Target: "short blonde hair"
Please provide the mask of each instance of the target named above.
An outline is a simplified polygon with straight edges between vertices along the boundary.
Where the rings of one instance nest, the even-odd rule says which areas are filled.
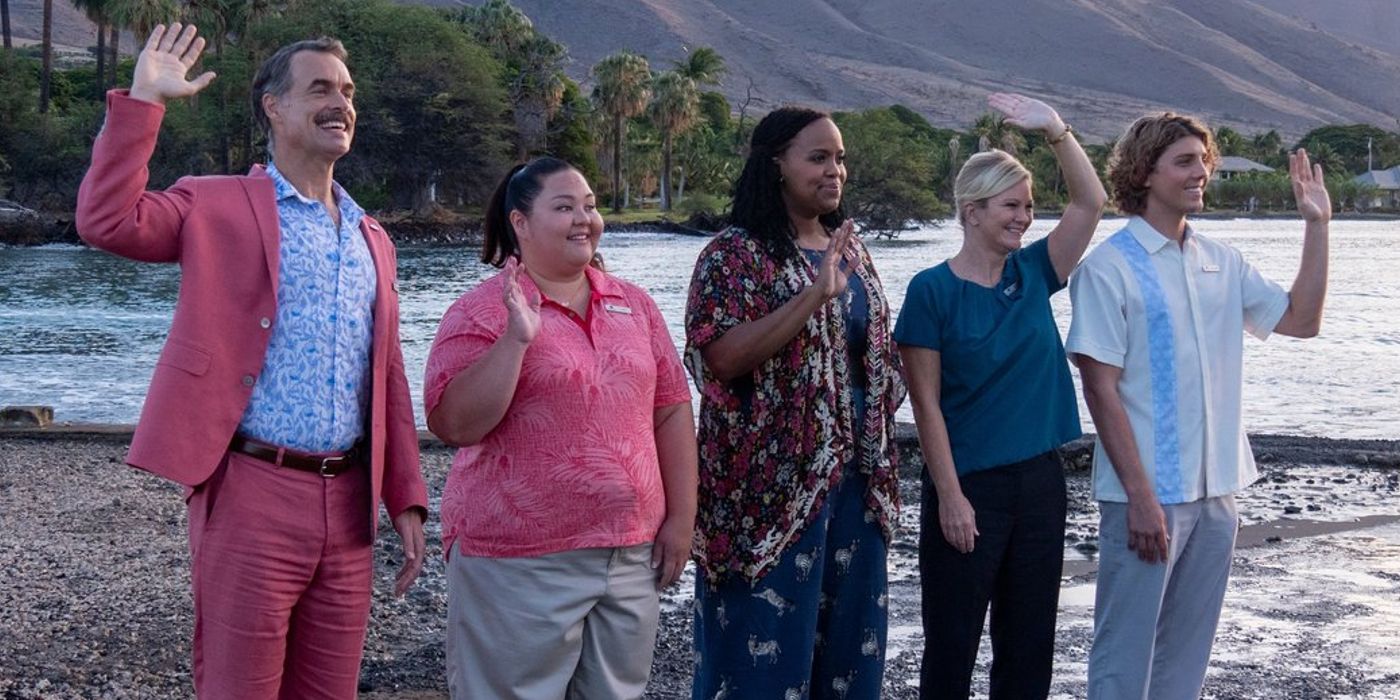
[[[964,223],[964,205],[970,203],[984,204],[987,200],[1024,180],[1029,181],[1032,175],[1015,157],[1002,150],[992,149],[972,155],[962,167],[955,180],[954,195],[959,224]]]

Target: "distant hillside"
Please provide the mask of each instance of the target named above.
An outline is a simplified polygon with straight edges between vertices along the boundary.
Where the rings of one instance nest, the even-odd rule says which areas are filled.
[[[1080,129],[1101,138],[1116,136],[1131,118],[1149,110],[1177,109],[1250,131],[1275,128],[1292,137],[1322,123],[1366,122],[1395,130],[1400,112],[1400,57],[1315,28],[1311,22],[1276,11],[1316,5],[1315,13],[1369,12],[1364,23],[1380,26],[1400,14],[1397,0],[1343,0],[1317,4],[1306,0],[978,0],[520,0],[516,2],[544,32],[568,45],[576,61],[571,72],[580,79],[600,57],[623,48],[639,51],[661,66],[681,56],[682,46],[713,46],[725,56],[732,70],[722,88],[732,101],[742,102],[752,81],[756,102],[765,107],[793,100],[841,109],[902,102],[943,126],[965,126],[984,110],[983,96],[990,90],[1013,89],[1041,96],[1059,106]],[[1343,26],[1338,18],[1324,26]]]
[[[53,0],[54,26],[53,34],[55,44],[65,48],[81,50],[96,45],[96,28],[69,0]],[[42,38],[42,0],[10,0],[12,35],[22,44],[36,43]],[[134,42],[122,47],[118,46],[126,53],[135,48]],[[120,42],[130,41],[130,34],[124,34]]]
[[[755,111],[794,101],[843,110],[900,102],[924,114],[938,125],[964,127],[983,111],[986,92],[1010,89],[1040,96],[1056,105],[1079,130],[1099,139],[1115,137],[1131,118],[1150,110],[1183,110],[1250,132],[1275,128],[1291,138],[1324,123],[1370,123],[1393,130],[1400,126],[1400,0],[853,0],[514,0],[545,33],[567,45],[575,60],[570,74],[586,83],[589,67],[601,57],[623,48],[641,52],[660,68],[681,56],[685,46],[714,46],[731,68],[721,88],[737,108],[750,94]],[[82,47],[94,41],[92,27],[66,0],[55,0],[58,43]],[[39,0],[11,0],[16,37],[37,37]],[[456,5],[456,0],[424,0],[427,4]]]
[[[1315,0],[1253,0],[1257,4],[1283,14],[1301,18],[1310,24],[1348,40],[1367,45],[1385,52],[1400,55],[1400,3],[1395,0],[1329,0],[1322,2]]]

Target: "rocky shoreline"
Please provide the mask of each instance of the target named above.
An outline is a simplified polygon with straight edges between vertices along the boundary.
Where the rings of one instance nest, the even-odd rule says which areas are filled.
[[[189,698],[190,614],[184,508],[178,487],[122,465],[129,426],[60,426],[41,430],[0,430],[0,594],[0,698]],[[1240,499],[1245,528],[1206,697],[1400,697],[1400,575],[1400,516],[1394,500],[1400,485],[1400,442],[1257,436],[1253,441],[1265,476]],[[366,699],[444,697],[442,635],[446,604],[439,528],[430,521],[428,563],[418,585],[402,600],[389,594],[399,555],[396,538],[384,520],[376,550],[377,572],[373,615],[362,672],[361,691]],[[1090,608],[1096,540],[1096,508],[1088,496],[1088,442],[1080,441],[1067,450],[1071,506],[1054,698],[1083,696],[1083,668],[1091,627]],[[902,528],[891,550],[891,629],[884,697],[899,699],[916,697],[919,634],[916,553],[918,507],[917,454],[906,432]],[[689,697],[691,577],[666,592],[649,699]],[[451,458],[451,450],[425,439],[424,470],[436,504]],[[1259,649],[1290,655],[1282,665]],[[985,693],[985,656],[978,693]],[[1299,579],[1315,573],[1324,584]]]

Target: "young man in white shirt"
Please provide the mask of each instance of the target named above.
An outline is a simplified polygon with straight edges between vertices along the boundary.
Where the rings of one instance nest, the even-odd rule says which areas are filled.
[[[1326,287],[1330,202],[1321,171],[1301,149],[1290,157],[1290,176],[1305,230],[1300,269],[1289,292],[1261,275],[1232,247],[1195,233],[1185,218],[1204,209],[1204,191],[1219,157],[1211,132],[1194,118],[1167,113],[1138,119],[1117,144],[1110,165],[1111,192],[1120,210],[1132,216],[1127,225],[1085,257],[1071,281],[1073,318],[1066,346],[1081,373],[1086,401],[1098,433],[1094,459],[1094,491],[1101,508],[1100,559],[1088,693],[1090,700],[1199,698],[1230,569],[1237,527],[1233,495],[1258,477],[1241,418],[1243,331],[1263,339],[1272,333],[1309,338],[1319,332]]]

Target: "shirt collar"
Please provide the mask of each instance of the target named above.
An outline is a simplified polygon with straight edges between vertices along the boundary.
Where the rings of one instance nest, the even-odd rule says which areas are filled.
[[[311,204],[315,204],[316,202],[302,195],[295,188],[280,172],[276,167],[274,163],[269,162],[266,167],[266,172],[273,182],[274,186],[275,197],[279,201],[289,198],[294,198],[304,203]]]
[[[332,181],[332,188],[341,216],[342,225],[347,228],[357,228],[365,213],[342,186],[338,182]],[[269,162],[266,167],[266,172],[273,181],[276,200],[280,202],[289,198],[293,198],[302,203],[315,205],[320,203],[301,194],[280,172],[276,167],[275,163]]]
[[[1156,230],[1153,226],[1140,216],[1131,216],[1126,226],[1131,235],[1138,241],[1141,246],[1151,254],[1155,254],[1173,241]],[[1183,238],[1183,242],[1190,242],[1194,234],[1188,222],[1185,228]]]
[[[622,299],[626,298],[622,288],[612,277],[590,265],[585,270],[585,275],[588,280],[590,288],[590,301],[602,298]],[[521,274],[520,281],[522,292],[542,294],[532,278],[527,274]]]
[[[602,297],[615,298],[626,298],[621,288],[612,277],[590,265],[584,270],[594,295]]]

